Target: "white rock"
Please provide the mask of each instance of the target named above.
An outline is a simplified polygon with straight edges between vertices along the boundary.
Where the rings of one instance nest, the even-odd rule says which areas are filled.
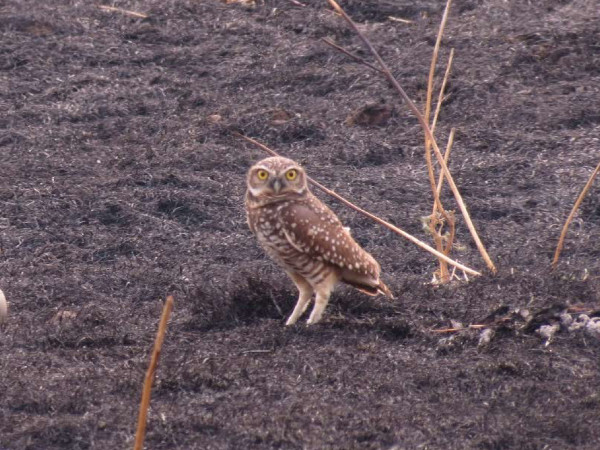
[[[486,328],[482,330],[480,334],[478,343],[478,347],[483,347],[489,344],[491,340],[495,333],[493,329],[489,328]]]
[[[529,310],[525,309],[519,309],[518,312],[521,316],[522,318],[526,320],[530,318],[531,314]]]
[[[0,290],[0,324],[4,323],[6,320],[8,313],[8,307],[6,299],[4,294],[2,290]]]
[[[539,328],[536,332],[541,336],[546,339],[545,347],[549,345],[555,333],[560,329],[560,326],[557,322],[556,324],[550,325],[544,325]]]
[[[463,329],[464,327],[462,323],[458,321],[451,319],[450,321],[452,328],[454,328],[458,330]]]
[[[580,314],[568,328],[569,331],[572,332],[585,328],[590,319],[586,314]]]
[[[586,325],[585,330],[587,334],[597,338],[600,338],[600,317],[596,317],[589,319],[589,320]]]
[[[562,326],[567,328],[573,323],[573,319],[572,316],[565,311],[564,312],[560,314],[560,319]]]

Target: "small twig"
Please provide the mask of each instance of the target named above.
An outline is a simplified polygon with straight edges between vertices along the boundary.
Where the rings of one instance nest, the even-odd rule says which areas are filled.
[[[332,47],[351,58],[375,71],[383,74],[383,71],[358,56],[357,56],[340,46],[339,46],[329,39],[327,38],[321,38],[321,42],[322,41]]]
[[[392,16],[388,16],[388,19],[395,22],[399,22],[407,24],[413,24],[414,22],[414,21],[397,17]]]
[[[270,350],[260,349],[256,349],[254,350],[246,350],[239,353],[242,354],[258,354],[269,353],[273,353],[273,350],[269,349]]]
[[[444,155],[444,160],[447,165],[449,160],[454,140],[455,133],[456,129],[452,128],[449,136],[446,148]],[[438,196],[440,195],[444,179],[444,174],[440,173],[436,189]],[[435,213],[435,208],[434,211]]]
[[[165,334],[167,324],[174,302],[173,296],[168,296],[162,313],[151,359],[145,378],[139,414],[134,450],[142,450],[145,436],[146,425],[152,385]]]
[[[148,15],[134,11],[122,9],[120,8],[104,5],[97,5],[98,8],[105,11],[110,12],[117,12],[122,14],[131,16],[139,18],[148,18]]]
[[[454,212],[449,213],[446,211],[444,211],[444,217],[448,224],[450,231],[447,238],[443,251],[444,254],[449,255],[452,249],[454,241],[456,228],[455,223]],[[444,160],[447,166],[452,148],[456,129],[452,127],[448,140],[446,150],[444,156]],[[444,174],[440,172],[438,183],[436,188],[438,196],[440,195],[443,183],[444,178]]]
[[[567,308],[567,312],[572,313],[577,313],[590,314],[596,310],[592,309],[586,307],[573,305]]]
[[[301,1],[293,0],[288,0],[292,3],[298,6],[304,7],[308,6],[307,5],[300,2]]]
[[[442,103],[443,103],[446,84],[450,73],[454,55],[454,48],[451,49],[443,80],[439,93],[438,100],[431,127],[431,132],[434,133]]]
[[[587,194],[600,170],[600,162],[591,175],[579,196],[578,197],[562,229],[555,253],[554,258],[552,264],[552,268],[555,269],[558,263],[558,260],[563,247],[565,238],[570,224],[583,200]]]
[[[428,122],[430,116],[431,104],[433,93],[434,76],[440,47],[445,27],[447,21],[452,0],[447,0],[445,8],[439,28],[430,65],[430,69],[428,79],[427,97],[426,98],[425,121]],[[449,66],[450,62],[447,68],[447,73]],[[433,132],[433,126],[432,128],[432,134]]]
[[[308,176],[308,181],[327,194],[335,198],[342,203],[354,210],[362,214],[407,239],[423,249],[433,254],[437,257],[444,260],[450,264],[472,275],[481,275],[481,273],[467,267],[455,261],[416,238],[397,227],[367,211],[355,205],[331,190],[330,190],[313,179]],[[257,146],[266,152],[273,156],[281,156],[265,145],[251,138],[240,133],[234,132],[234,134]]]
[[[438,333],[448,333],[461,331],[467,329],[479,329],[488,327],[490,325],[480,324],[474,324],[466,327],[455,328],[435,329],[430,330],[431,332]]]
[[[489,269],[494,273],[497,269],[488,254],[478,235],[465,204],[452,176],[443,160],[443,156],[429,127],[423,116],[417,107],[397,81],[374,47],[352,20],[334,0],[328,0],[331,6],[345,19],[358,35],[364,44],[374,56],[383,71],[385,76],[406,103],[409,108],[417,118],[427,137],[431,141],[436,157],[452,191],[471,234],[481,254]]]
[[[8,315],[8,307],[6,299],[4,294],[2,290],[0,290],[0,324],[4,323]]]

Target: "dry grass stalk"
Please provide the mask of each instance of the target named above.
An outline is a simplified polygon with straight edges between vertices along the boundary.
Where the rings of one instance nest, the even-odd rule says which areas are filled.
[[[322,191],[331,196],[352,209],[382,225],[395,233],[400,235],[425,250],[433,254],[438,258],[445,260],[449,264],[471,275],[481,275],[481,273],[474,270],[457,262],[406,232],[375,215],[357,206],[308,176],[309,182]],[[257,146],[272,156],[281,156],[265,145],[251,138],[240,133],[233,133],[236,135]]]
[[[173,296],[168,296],[164,306],[160,322],[150,363],[145,378],[139,414],[134,450],[142,450],[144,440],[147,421],[147,415],[150,401],[151,389],[161,350],[164,339],[167,324],[174,302]]]
[[[331,6],[345,19],[362,41],[376,59],[386,78],[392,85],[406,103],[418,120],[426,135],[426,138],[430,140],[435,154],[439,164],[453,193],[457,203],[472,236],[488,268],[495,274],[496,268],[479,237],[461,195],[445,162],[442,154],[428,124],[419,110],[395,78],[387,66],[371,43],[353,21],[337,3],[335,0],[328,0]]]
[[[0,290],[0,324],[2,324],[5,322],[8,315],[8,307],[6,299],[4,294],[2,290]]]
[[[452,249],[456,231],[454,212],[443,210],[440,217],[438,217],[435,203],[433,206],[432,216],[436,216],[435,223],[436,227],[438,227],[435,231],[435,235],[439,236],[442,242],[442,246],[441,251],[448,257]],[[450,156],[456,129],[452,127],[448,140],[444,158],[445,163],[447,164]],[[450,275],[447,271],[447,264],[443,261],[440,260],[440,277],[442,282],[447,282],[451,279]],[[444,179],[443,173],[440,173],[436,189],[436,195],[440,195]],[[443,233],[444,226],[447,227],[449,231]],[[443,272],[445,268],[446,273]]]
[[[600,163],[599,163],[589,178],[586,184],[577,199],[562,229],[557,246],[555,252],[552,264],[552,268],[555,269],[558,263],[559,258],[563,247],[565,238],[569,227],[575,215],[583,200],[587,194],[600,170]]]
[[[423,116],[424,122],[428,124],[429,122],[433,92],[434,76],[440,46],[443,33],[448,16],[451,0],[448,0],[443,15],[436,40],[430,65],[424,117]],[[441,213],[444,211],[436,189],[435,175],[431,155],[431,140],[425,132],[425,154],[429,179],[436,209]],[[431,135],[434,132],[432,126]]]
[[[433,121],[432,120],[431,130],[432,134],[435,134],[435,130],[438,118],[442,103],[443,103],[444,99],[445,90],[451,69],[454,55],[454,48],[452,48],[450,52],[449,58],[447,64],[446,69],[440,89],[437,103]]]
[[[454,217],[449,214],[444,208],[440,198],[441,191],[436,188],[435,172],[432,161],[431,154],[431,142],[425,135],[425,157],[428,170],[428,175],[434,201],[433,210],[430,216],[428,229],[431,234],[438,251],[444,252],[445,248],[451,249],[453,242],[448,242],[447,235],[445,244],[443,233],[444,226],[447,222],[452,230],[449,236],[454,240],[454,234],[455,224]],[[429,123],[433,93],[434,79],[440,47],[452,0],[448,0],[441,21],[436,40],[430,65],[424,117],[425,122]],[[434,134],[438,116],[441,108],[445,86],[450,70],[453,55],[451,51],[451,57],[449,60],[438,98],[438,102],[431,127],[431,133]],[[450,275],[447,264],[444,260],[439,260],[439,279],[442,283],[446,283],[450,281]],[[449,153],[447,150],[444,160],[447,166]],[[439,179],[443,180],[443,176]]]
[[[454,328],[434,329],[430,330],[431,332],[438,333],[449,333],[462,331],[466,329],[481,329],[486,327],[490,325],[478,324],[474,324],[466,327],[459,328],[453,327]]]
[[[434,202],[429,227],[438,250],[449,256],[451,250],[453,245],[455,234],[455,222],[454,213],[446,211],[445,209],[439,210],[435,201]],[[451,50],[446,69],[440,89],[434,117],[431,126],[431,132],[434,134],[442,103],[443,103],[446,84],[450,73],[454,54],[454,49]],[[450,282],[451,277],[447,265],[444,260],[439,260],[440,267],[439,272],[439,278],[442,283]],[[444,155],[444,160],[447,166],[454,138],[455,129],[452,128],[448,141],[446,151]],[[443,171],[439,177],[434,197],[439,200],[444,179]],[[429,155],[430,161],[430,142],[426,140],[426,155]],[[443,229],[446,226],[451,230],[444,235]],[[435,58],[437,58],[437,51],[434,50]],[[433,72],[430,72],[430,78],[433,78]],[[442,206],[441,200],[438,205]]]
[[[407,24],[411,24],[415,23],[411,20],[393,16],[388,16],[388,19],[391,21],[403,23]]]
[[[134,11],[122,9],[120,8],[104,5],[97,5],[98,8],[104,11],[111,12],[116,12],[134,17],[141,18],[148,18],[148,15]]]
[[[339,46],[329,39],[327,38],[321,38],[321,41],[329,45],[337,50],[353,59],[358,62],[368,67],[374,71],[378,72],[383,74],[383,71],[361,58],[357,56],[340,46]]]

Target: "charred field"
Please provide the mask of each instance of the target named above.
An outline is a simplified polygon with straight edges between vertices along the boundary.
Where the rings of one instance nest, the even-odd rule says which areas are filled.
[[[369,60],[357,37],[324,1],[257,1],[254,6],[208,1],[122,1],[112,5],[147,17],[99,8],[94,2],[7,0],[0,7],[0,286],[9,301],[9,319],[0,329],[0,449],[103,449],[132,447],[142,384],[164,299],[170,293],[176,298],[153,390],[146,446],[153,449],[298,448],[381,449],[595,449],[600,447],[600,337],[592,328],[573,326],[584,315],[594,322],[600,315],[600,186],[593,186],[571,226],[557,270],[549,267],[561,228],[579,192],[600,159],[600,12],[593,0],[514,1],[455,0],[440,54],[439,76],[452,47],[456,54],[436,135],[444,144],[451,127],[458,128],[450,168],[482,239],[499,270],[491,275],[486,269],[462,219],[458,219],[456,259],[485,273],[441,287],[430,282],[438,263],[428,253],[316,191],[352,230],[353,236],[381,263],[384,280],[397,296],[393,302],[341,287],[334,293],[320,325],[283,327],[296,299],[295,287],[261,250],[246,225],[243,204],[246,169],[265,155],[232,134],[239,131],[302,163],[312,178],[422,239],[429,240],[420,223],[432,205],[423,152],[423,133],[414,117],[379,76],[321,42],[327,37]],[[378,49],[411,98],[423,105],[431,55],[444,5],[442,1],[347,1],[341,3]],[[393,113],[383,125],[369,126],[347,121],[354,112],[371,103],[385,103]],[[450,191],[442,191],[448,209],[456,209]]]

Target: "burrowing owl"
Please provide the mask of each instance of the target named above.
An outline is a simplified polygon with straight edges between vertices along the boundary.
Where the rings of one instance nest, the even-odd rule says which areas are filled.
[[[311,325],[320,321],[330,295],[337,283],[342,281],[370,295],[382,293],[392,298],[390,290],[380,279],[380,266],[374,258],[357,244],[348,231],[333,212],[310,192],[306,175],[302,167],[292,160],[281,157],[269,157],[250,167],[247,177],[246,208],[248,225],[268,255],[284,268],[299,290],[299,297],[296,305],[285,325],[293,325],[306,309],[312,296],[316,292],[315,304],[307,323]]]

